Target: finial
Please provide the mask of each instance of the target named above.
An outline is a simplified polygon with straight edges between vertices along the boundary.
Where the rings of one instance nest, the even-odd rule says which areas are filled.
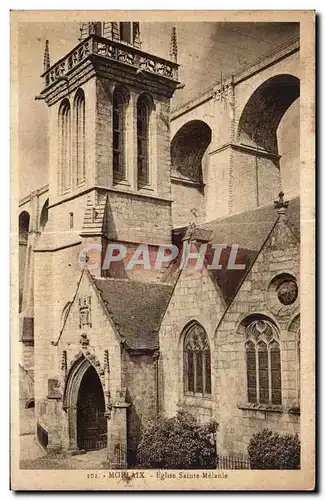
[[[178,49],[177,42],[177,38],[176,29],[175,25],[172,29],[171,37],[170,50],[170,55],[171,57],[174,62],[177,62]]]
[[[45,48],[43,62],[43,68],[44,72],[47,71],[50,67],[51,66],[50,61],[49,44],[49,40],[46,40],[45,44]]]
[[[279,199],[275,201],[274,202],[274,207],[278,212],[279,215],[285,215],[288,207],[289,203],[288,201],[284,201],[284,193],[281,191],[279,194]]]

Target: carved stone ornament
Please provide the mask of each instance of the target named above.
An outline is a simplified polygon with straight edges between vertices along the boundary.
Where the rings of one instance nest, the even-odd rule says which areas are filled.
[[[285,305],[289,305],[293,304],[296,300],[298,295],[298,287],[296,282],[292,280],[287,280],[280,284],[280,285],[277,290],[277,295],[280,302]]]
[[[90,327],[91,328],[92,327],[91,320],[91,297],[80,297],[79,300],[79,327],[82,328],[86,326]]]
[[[89,340],[86,333],[82,333],[80,337],[80,343],[82,347],[87,347],[89,344]]]

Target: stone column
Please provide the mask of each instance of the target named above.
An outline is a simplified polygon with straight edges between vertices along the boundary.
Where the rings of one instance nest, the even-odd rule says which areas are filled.
[[[127,114],[126,141],[126,156],[127,178],[129,184],[132,191],[137,191],[137,94],[134,92],[130,92],[130,100]]]

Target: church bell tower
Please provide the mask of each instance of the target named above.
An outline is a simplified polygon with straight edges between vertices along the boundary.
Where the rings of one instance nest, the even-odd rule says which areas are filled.
[[[121,241],[131,248],[140,243],[146,243],[152,247],[152,255],[158,245],[171,243],[170,133],[169,128],[170,99],[178,85],[177,47],[175,29],[172,34],[171,60],[162,59],[141,50],[139,22],[105,22],[80,23],[80,44],[51,66],[48,41],[45,49],[42,97],[50,108],[50,189],[48,235],[43,238],[55,239],[58,231],[65,240],[82,239],[83,244],[96,243],[103,245],[113,241]],[[116,277],[126,277],[126,269],[119,269]],[[55,246],[54,242],[46,241],[49,246]],[[142,272],[140,279],[148,279]],[[157,274],[149,277],[156,280]]]

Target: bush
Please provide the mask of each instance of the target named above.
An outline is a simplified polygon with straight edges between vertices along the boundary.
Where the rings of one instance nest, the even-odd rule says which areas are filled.
[[[286,434],[284,435],[280,435],[267,429],[265,429],[260,432],[253,435],[248,446],[248,452],[250,459],[251,469],[300,469],[300,442],[297,435]]]
[[[213,420],[207,424],[199,424],[195,418],[189,414],[183,411],[179,411],[175,417],[169,418],[163,418],[150,424],[144,429],[141,440],[138,447],[137,456],[138,466],[142,468],[171,469],[188,469],[215,468],[216,464],[216,443],[215,434],[219,425]]]

